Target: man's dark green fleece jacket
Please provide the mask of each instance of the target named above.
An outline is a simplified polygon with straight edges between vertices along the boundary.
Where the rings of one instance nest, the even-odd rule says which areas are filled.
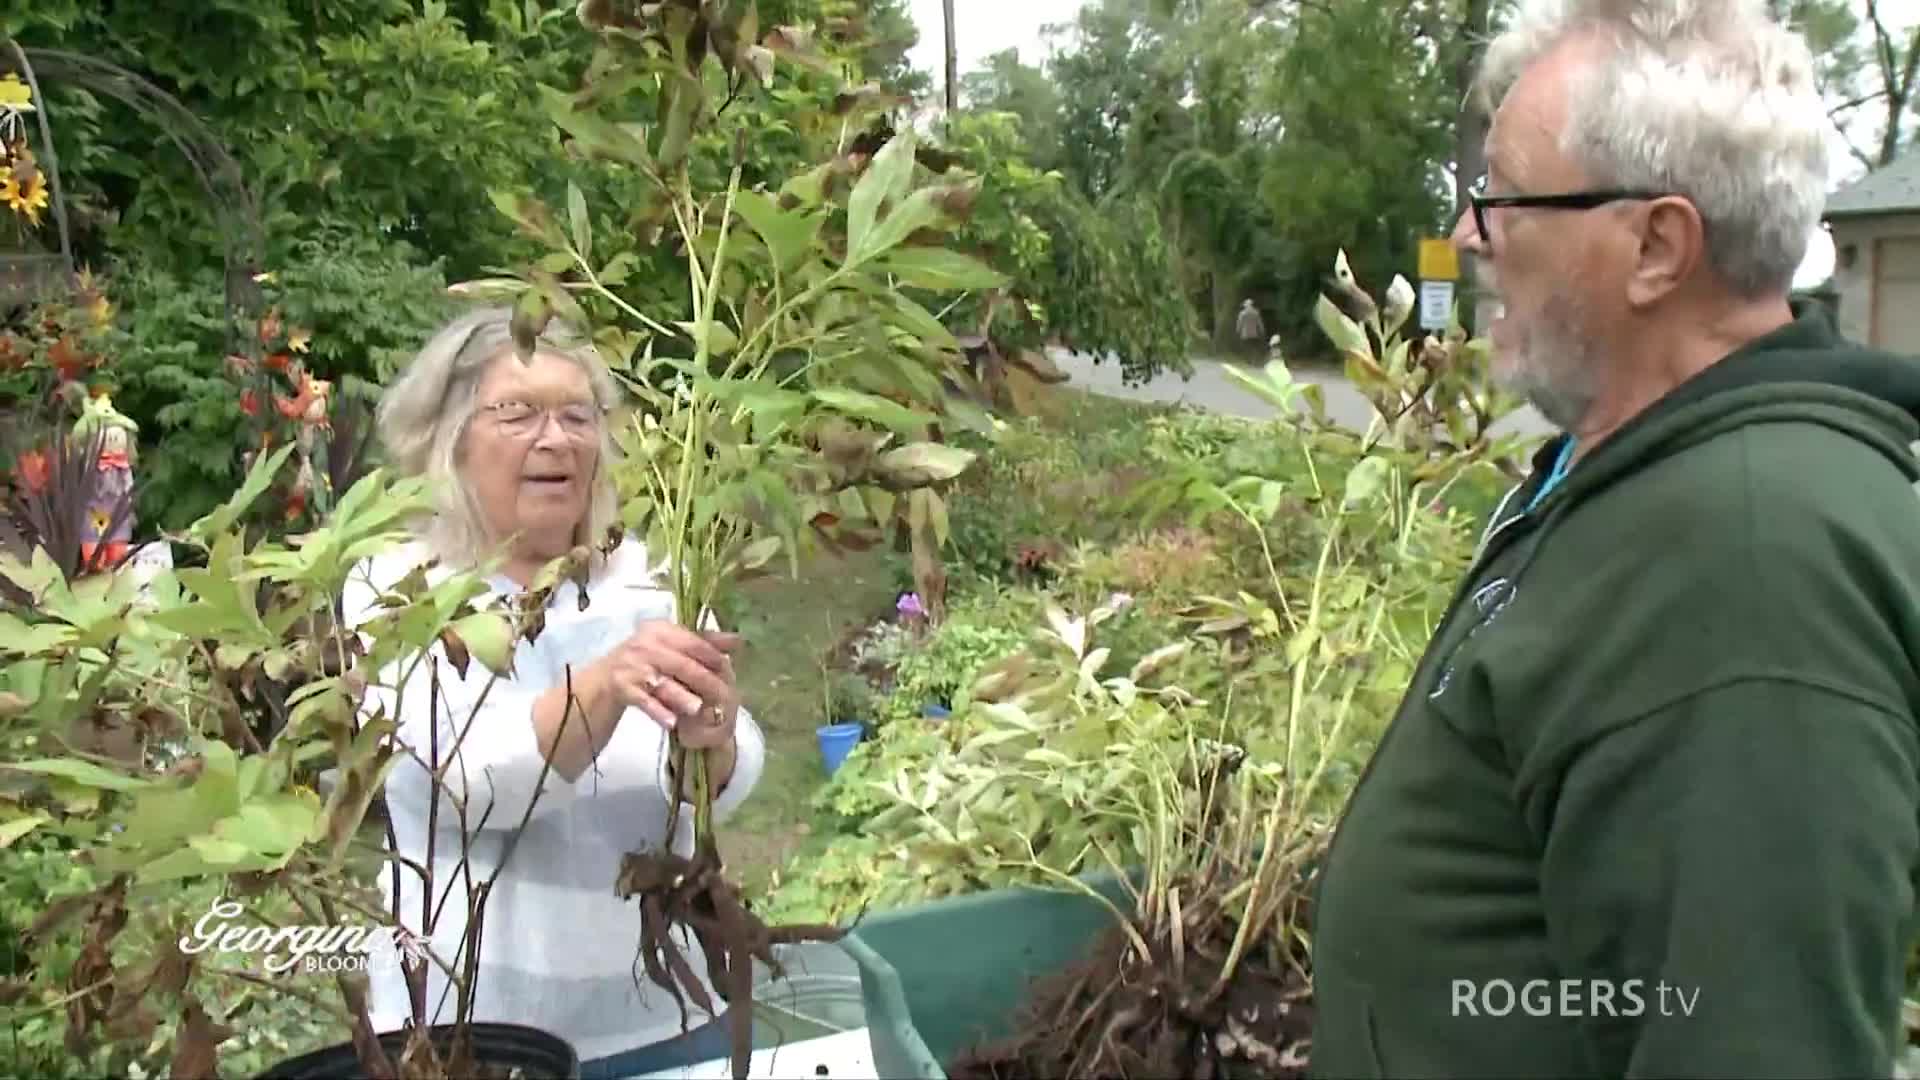
[[[1860,350],[1839,339],[1824,316],[1800,308],[1793,323],[1725,358],[1619,429],[1530,507],[1562,440],[1544,447],[1532,476],[1501,508],[1346,811],[1321,870],[1314,909],[1315,1075],[1326,1077],[1887,1077],[1901,1042],[1900,1010],[1920,855],[1920,497],[1916,494],[1920,361]]]

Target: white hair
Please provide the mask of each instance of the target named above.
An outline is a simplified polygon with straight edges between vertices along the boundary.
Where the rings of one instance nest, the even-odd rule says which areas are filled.
[[[472,569],[498,553],[509,537],[492,535],[472,489],[459,466],[460,444],[475,413],[478,386],[495,363],[513,356],[510,308],[483,308],[461,315],[436,332],[382,397],[377,419],[379,436],[398,474],[428,477],[435,502],[430,519],[418,528],[431,553],[449,565]],[[618,404],[618,386],[591,344],[579,340],[554,319],[536,341],[536,352],[574,362],[587,374],[596,404],[606,411]],[[618,454],[609,429],[603,427],[587,512],[573,540],[591,546],[616,527],[618,510],[610,466]]]
[[[1829,167],[1825,115],[1814,74],[1813,58],[1803,38],[1770,18],[1760,0],[1525,0],[1510,27],[1489,45],[1479,81],[1489,112],[1531,64],[1556,47],[1577,38],[1595,39],[1606,51],[1570,88],[1569,114],[1561,148],[1600,185],[1671,192],[1689,198],[1704,219],[1709,264],[1736,291],[1748,298],[1788,292],[1824,206]]]

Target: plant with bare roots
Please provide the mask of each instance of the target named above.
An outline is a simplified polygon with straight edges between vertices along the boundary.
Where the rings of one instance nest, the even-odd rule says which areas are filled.
[[[623,455],[611,465],[622,500],[622,526],[644,536],[650,558],[660,561],[682,625],[704,629],[733,586],[783,556],[795,570],[808,547],[869,547],[898,527],[913,549],[916,586],[936,609],[945,586],[937,555],[948,530],[940,488],[968,468],[974,455],[940,441],[943,423],[991,431],[953,337],[922,301],[942,293],[998,287],[1001,275],[938,242],[969,214],[978,183],[956,174],[935,173],[909,132],[876,141],[850,128],[854,117],[876,106],[870,87],[841,92],[816,120],[833,119],[842,134],[823,162],[770,191],[747,187],[749,131],[724,114],[737,95],[773,84],[779,59],[819,78],[832,77],[803,27],[761,29],[752,3],[674,0],[652,5],[584,0],[578,16],[601,40],[581,88],[547,91],[544,105],[574,151],[631,170],[649,195],[628,217],[685,264],[689,311],[666,312],[620,292],[635,255],[595,258],[596,215],[578,188],[569,189],[565,220],[528,193],[497,193],[495,204],[553,251],[513,276],[463,283],[456,292],[512,300],[521,357],[552,318],[585,326],[640,406],[615,439]],[[643,946],[637,967],[680,1002],[719,1014],[674,940],[675,927],[692,930],[713,985],[730,1008],[733,1073],[744,1078],[751,1050],[751,960],[777,967],[773,944],[837,938],[834,927],[768,928],[727,877],[712,818],[714,794],[705,751],[691,752],[674,737],[668,771],[678,792],[665,837],[676,836],[682,801],[692,809],[692,855],[660,847],[624,856],[616,890],[639,908]],[[725,183],[701,189],[717,171]]]
[[[1056,836],[1029,835],[1026,850],[1004,856],[1007,866],[1105,905],[1116,920],[1077,964],[1037,985],[1010,1039],[969,1051],[948,1067],[952,1076],[1301,1077],[1307,1075],[1312,1030],[1309,884],[1330,835],[1323,783],[1346,741],[1356,698],[1374,676],[1367,661],[1407,650],[1390,629],[1394,597],[1389,573],[1355,565],[1363,519],[1413,520],[1398,510],[1382,515],[1379,503],[1401,498],[1401,479],[1382,458],[1379,466],[1350,472],[1345,492],[1323,492],[1321,559],[1305,594],[1292,597],[1277,572],[1270,583],[1282,611],[1249,594],[1194,611],[1200,635],[1266,626],[1265,646],[1234,680],[1280,680],[1290,688],[1283,717],[1217,713],[1169,680],[1194,643],[1182,640],[1146,655],[1125,675],[1107,675],[1108,650],[1094,643],[1095,629],[1116,613],[1111,602],[1078,619],[1052,609],[1038,646],[988,672],[973,690],[970,708],[990,721],[982,740],[1007,761],[1048,763],[1051,747],[1104,743],[1103,783],[1084,786],[1085,858],[1062,861]],[[1259,520],[1257,493],[1214,489],[1204,499]],[[927,778],[927,791],[969,791],[976,778],[959,765],[951,775]],[[1089,870],[1116,874],[1129,902],[1119,905],[1088,881]],[[974,759],[974,774],[994,766]]]

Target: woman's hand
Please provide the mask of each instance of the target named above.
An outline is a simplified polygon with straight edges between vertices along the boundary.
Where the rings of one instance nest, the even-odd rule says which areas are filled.
[[[732,739],[739,706],[730,655],[742,642],[738,635],[690,632],[669,621],[651,621],[641,624],[629,638],[591,664],[567,684],[551,688],[535,702],[533,722],[541,751],[569,783],[579,778],[603,750],[628,708],[640,708],[665,729],[678,732],[681,744],[709,750],[710,776],[718,790],[731,776],[735,754]]]
[[[623,705],[641,709],[664,728],[678,731],[681,743],[693,749],[723,746],[731,741],[738,708],[738,695],[730,655],[741,645],[740,635],[715,632],[695,633],[669,620],[651,620],[644,622],[603,660],[612,690]]]

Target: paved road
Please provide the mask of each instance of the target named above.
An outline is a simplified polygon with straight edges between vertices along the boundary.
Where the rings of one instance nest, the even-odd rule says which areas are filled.
[[[1222,371],[1222,362],[1203,358],[1194,360],[1195,372],[1189,381],[1172,372],[1164,372],[1143,385],[1123,386],[1120,366],[1115,360],[1096,364],[1091,355],[1055,350],[1049,354],[1076,387],[1109,396],[1148,402],[1182,403],[1229,415],[1260,419],[1273,417],[1276,407],[1243,388]],[[1374,412],[1368,400],[1341,374],[1320,370],[1296,369],[1295,378],[1321,385],[1329,417],[1356,431],[1364,431]],[[1495,425],[1495,434],[1549,435],[1556,430],[1531,407],[1525,407]]]

